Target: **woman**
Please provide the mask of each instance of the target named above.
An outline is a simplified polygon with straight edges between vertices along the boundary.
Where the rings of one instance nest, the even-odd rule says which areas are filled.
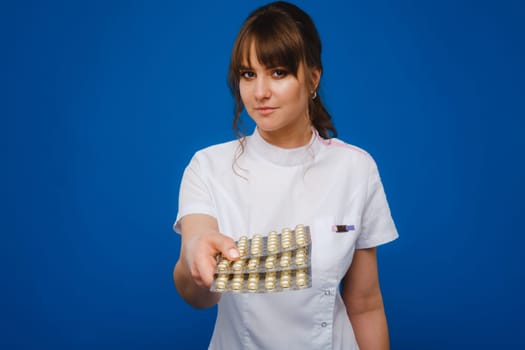
[[[397,235],[375,162],[365,151],[334,138],[336,131],[318,93],[322,73],[321,44],[316,28],[308,15],[294,5],[284,2],[275,2],[259,8],[248,17],[241,29],[233,48],[229,71],[229,82],[236,104],[234,127],[238,135],[238,140],[206,148],[196,153],[184,173],[180,193],[179,211],[174,229],[182,235],[181,255],[174,269],[174,279],[178,292],[190,304],[198,308],[210,307],[218,303],[218,316],[209,349],[358,349],[387,349],[390,344],[377,271],[376,246],[394,240]],[[217,254],[222,254],[232,260],[240,259],[233,241],[244,235],[266,233],[298,224],[309,225],[312,239],[312,287],[304,290],[275,293],[217,293],[210,291]],[[243,108],[257,124],[252,136],[243,137],[238,131],[238,119]]]

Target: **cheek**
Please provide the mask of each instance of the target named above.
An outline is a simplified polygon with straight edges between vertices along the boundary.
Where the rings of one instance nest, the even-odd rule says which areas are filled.
[[[248,95],[247,93],[247,89],[245,85],[241,82],[240,84],[239,82],[239,90],[240,96],[243,101],[244,103],[244,101]]]
[[[294,107],[296,109],[303,110],[301,109],[307,108],[307,103],[308,105],[307,99],[308,97],[306,93],[306,90],[299,86],[293,86],[295,87],[289,89],[285,91],[283,91],[283,95]]]
[[[298,85],[296,81],[286,81],[281,84],[277,84],[274,88],[274,95],[278,96],[283,99],[290,101],[297,102],[304,100],[304,96],[305,90],[299,85]]]

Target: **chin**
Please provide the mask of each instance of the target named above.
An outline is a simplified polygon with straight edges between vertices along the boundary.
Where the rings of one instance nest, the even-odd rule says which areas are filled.
[[[260,122],[256,122],[257,128],[265,132],[271,132],[280,129],[280,127],[275,125],[273,125],[270,123]]]

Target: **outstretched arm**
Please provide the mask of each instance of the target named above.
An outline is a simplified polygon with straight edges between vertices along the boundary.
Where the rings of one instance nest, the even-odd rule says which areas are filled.
[[[209,289],[213,281],[213,275],[216,264],[216,258],[217,254],[222,253],[231,260],[237,260],[239,256],[234,242],[231,238],[219,233],[216,219],[210,216],[202,214],[193,214],[182,217],[181,221],[181,232],[182,240],[179,259],[175,266],[173,273],[174,282],[177,290],[183,299],[191,305],[197,308],[204,308],[213,306],[220,300],[220,293],[211,292]]]

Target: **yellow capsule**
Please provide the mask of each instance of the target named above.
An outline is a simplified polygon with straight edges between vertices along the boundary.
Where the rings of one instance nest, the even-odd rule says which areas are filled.
[[[232,268],[233,270],[238,272],[243,270],[244,264],[244,260],[238,260],[233,263]]]
[[[248,263],[248,269],[252,271],[255,270],[257,270],[259,263],[259,259],[257,258],[251,258]]]
[[[280,282],[280,286],[283,288],[290,288],[291,278],[289,274],[283,274],[285,273],[281,274]]]
[[[265,268],[268,269],[274,269],[275,267],[276,260],[276,256],[275,255],[271,255],[267,257],[265,261]]]
[[[243,282],[242,277],[234,277],[232,281],[231,286],[233,290],[240,290],[242,287]]]
[[[280,266],[283,267],[288,267],[290,264],[291,256],[291,252],[284,252],[281,257],[280,260]]]

